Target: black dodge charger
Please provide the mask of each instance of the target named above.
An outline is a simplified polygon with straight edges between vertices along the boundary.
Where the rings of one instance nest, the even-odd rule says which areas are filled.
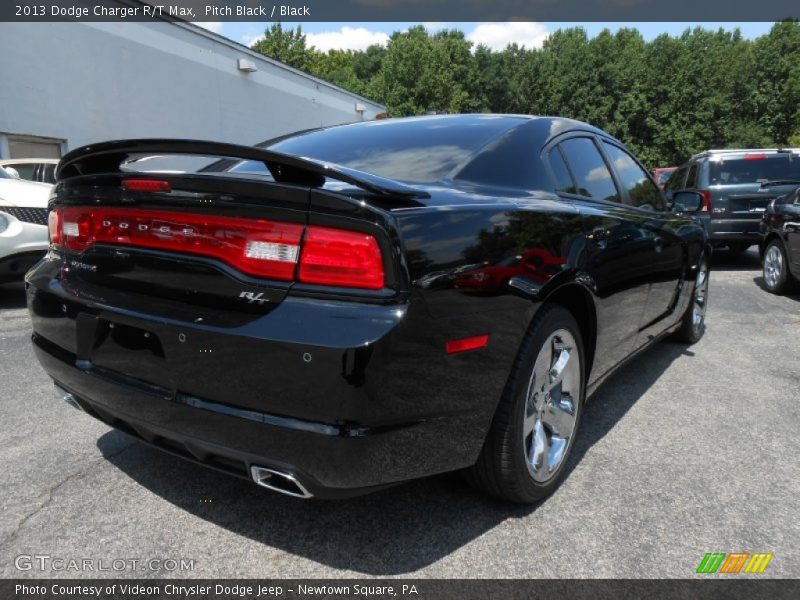
[[[116,141],[78,148],[62,159],[50,208],[51,250],[27,275],[26,284],[36,354],[64,400],[112,426],[164,450],[295,497],[340,497],[374,490],[414,478],[460,469],[479,488],[512,501],[533,502],[551,493],[563,477],[587,397],[621,364],[668,334],[690,344],[702,337],[707,298],[709,245],[706,233],[691,215],[703,201],[694,191],[676,194],[670,207],[647,172],[619,141],[586,124],[562,118],[492,115],[457,115],[375,121],[301,132],[253,147],[187,140]],[[142,172],[152,157],[194,157],[206,166],[188,172]]]

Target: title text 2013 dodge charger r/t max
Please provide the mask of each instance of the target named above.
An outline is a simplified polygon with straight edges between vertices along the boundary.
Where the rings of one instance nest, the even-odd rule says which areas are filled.
[[[692,215],[703,199],[692,191],[676,194],[669,209],[649,175],[621,143],[596,128],[569,119],[487,115],[457,115],[375,121],[297,133],[254,147],[185,140],[116,141],[79,148],[62,158],[50,215],[51,251],[26,276],[36,355],[64,398],[102,421],[167,451],[294,496],[342,497],[441,472],[464,469],[474,485],[506,499],[530,503],[551,493],[563,477],[586,397],[621,363],[668,333],[692,343],[702,336],[708,287],[708,239]],[[144,156],[206,156],[207,167],[188,173],[134,171]]]

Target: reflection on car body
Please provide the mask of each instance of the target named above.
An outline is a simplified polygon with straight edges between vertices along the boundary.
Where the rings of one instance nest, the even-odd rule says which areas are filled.
[[[566,262],[566,258],[554,257],[552,253],[545,248],[537,247],[526,251],[522,254],[509,256],[493,264],[471,269],[461,274],[456,278],[455,287],[461,290],[488,293],[496,293],[502,291],[512,277],[517,276],[527,277],[538,283],[544,283],[558,273]]]

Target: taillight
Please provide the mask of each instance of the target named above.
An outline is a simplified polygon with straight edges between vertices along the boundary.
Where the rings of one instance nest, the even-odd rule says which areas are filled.
[[[138,247],[200,255],[218,259],[246,274],[258,277],[288,281],[293,279],[304,225],[253,219],[163,211],[108,208],[65,208],[60,209],[61,243],[68,249],[79,252],[94,244],[107,244]]]
[[[295,281],[295,270],[299,262],[298,281],[311,284],[377,290],[384,287],[383,258],[376,238],[367,233],[267,220],[155,210],[126,209],[109,207],[63,207],[49,213],[50,242],[78,253],[95,244],[130,246],[204,256],[218,259],[245,274],[261,278],[288,281]]]
[[[375,236],[363,233],[309,225],[304,241],[300,260],[299,281],[304,283],[376,290],[384,287],[384,274],[382,256]]]
[[[711,212],[711,194],[710,190],[698,190],[703,197],[703,201],[702,206],[700,210],[702,212]]]
[[[59,220],[60,218],[60,210],[51,210],[48,215],[48,226],[50,242],[53,245],[60,246],[62,242],[61,235],[61,229]]]

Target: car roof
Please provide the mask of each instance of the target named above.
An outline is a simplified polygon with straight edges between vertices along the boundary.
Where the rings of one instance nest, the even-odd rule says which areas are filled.
[[[526,157],[532,149],[537,152],[562,135],[584,133],[624,146],[608,134],[586,123],[562,117],[479,113],[475,114],[431,115],[366,121],[318,129],[284,137],[267,146],[270,150],[309,158],[409,183],[424,184],[460,179],[481,185],[500,185],[511,188],[529,189],[542,184],[532,175],[526,176]],[[501,169],[516,173],[519,178],[509,177],[502,185],[496,176]],[[437,151],[426,158],[424,147]],[[391,161],[386,161],[385,156],[393,156]]]
[[[521,125],[527,122],[536,121],[541,125],[544,130],[548,129],[551,135],[572,130],[579,130],[596,134],[621,143],[605,131],[584,122],[569,118],[557,116],[546,116],[504,113],[465,113],[461,114],[446,114],[424,115],[405,117],[396,117],[349,123],[297,131],[266,140],[255,145],[259,147],[265,147],[296,136],[328,129],[345,128],[355,129],[377,125],[392,127],[396,126],[401,127],[405,124],[411,124],[421,121],[440,121],[444,124],[458,123],[467,126],[482,120],[490,119],[507,124],[511,129],[515,125]]]
[[[577,120],[555,116],[479,113],[465,114],[430,115],[372,120],[301,131],[271,139],[255,146],[274,151],[360,171],[401,182],[429,185],[460,178],[473,184],[523,189],[537,189],[543,182],[535,180],[543,174],[513,177],[502,184],[497,180],[498,166],[486,167],[488,163],[500,161],[504,168],[518,174],[530,172],[523,163],[530,149],[541,149],[561,136],[574,133],[594,135],[623,147],[623,143],[598,128]],[[447,149],[453,146],[458,152],[447,154],[447,161],[437,155],[430,158],[431,168],[426,171],[413,161],[425,143]],[[200,169],[204,172],[227,171],[240,160],[224,158]],[[374,159],[387,154],[399,158],[388,162]]]
[[[761,154],[786,154],[791,153],[796,154],[800,154],[800,148],[788,147],[784,148],[751,148],[729,149],[710,149],[693,155],[690,160],[704,157],[708,157],[744,154],[760,153]]]

